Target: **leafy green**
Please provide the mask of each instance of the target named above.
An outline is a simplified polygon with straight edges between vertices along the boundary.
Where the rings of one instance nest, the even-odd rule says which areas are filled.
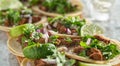
[[[11,23],[12,21],[14,25],[18,25],[18,23],[21,19],[20,12],[19,11],[10,9],[10,10],[7,11],[7,18]]]
[[[111,59],[117,55],[120,54],[120,49],[117,48],[117,45],[109,43],[107,44],[101,41],[100,41],[94,37],[92,36],[86,36],[81,39],[84,40],[80,42],[80,46],[81,46],[87,49],[91,48],[95,48],[99,49],[102,53],[105,59],[107,60]],[[92,41],[91,42],[88,46],[86,43],[86,42],[88,38],[91,38]],[[80,55],[81,56],[85,56],[83,51]]]
[[[59,36],[55,35],[48,37],[51,39],[51,43],[56,44],[57,44],[57,40]]]
[[[76,60],[72,59],[67,59],[66,64],[65,62],[65,66],[73,66],[75,64]]]
[[[88,46],[85,42],[81,41],[80,43],[80,47],[81,46],[85,48],[89,48],[89,44]]]
[[[44,0],[42,3],[42,5],[46,7],[48,10],[48,11],[53,12],[54,12],[62,14],[74,11],[76,10],[75,6],[72,6],[71,3],[70,3],[66,0]]]
[[[30,5],[34,5],[39,4],[40,0],[29,0]]]
[[[5,14],[4,16],[3,14],[0,10],[0,23],[1,25],[4,24],[5,20],[6,16],[5,18]]]
[[[58,17],[52,18],[48,18],[49,23],[52,24],[56,22],[60,22],[62,24],[66,27],[68,28],[77,27],[76,30],[77,31],[80,36],[81,34],[80,35],[81,32],[81,27],[86,24],[86,20],[84,19],[80,19],[80,17],[79,16],[73,17],[68,16],[70,17],[64,17],[60,16]]]
[[[54,50],[56,50],[56,47],[52,44],[46,43],[48,44],[36,44],[28,46],[23,49],[23,54],[24,54],[26,58],[32,59],[36,59],[47,58],[47,56],[54,54]]]
[[[70,37],[66,37],[65,40],[65,41],[70,42],[72,42],[72,39]]]
[[[110,44],[106,46],[101,50],[103,53],[103,57],[104,55],[105,59],[111,59],[117,55],[120,54],[120,50],[116,49],[118,47],[114,44]]]
[[[48,60],[55,59],[57,63],[57,66],[64,66],[67,61],[64,53],[62,52],[60,52],[57,50],[56,49],[54,54],[47,57]]]
[[[87,57],[86,52],[86,50],[83,50],[83,51],[79,53],[79,56]]]

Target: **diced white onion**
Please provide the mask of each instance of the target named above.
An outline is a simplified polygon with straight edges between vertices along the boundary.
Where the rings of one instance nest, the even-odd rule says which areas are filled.
[[[91,42],[91,38],[88,38],[86,43],[88,46]]]
[[[48,25],[48,29],[52,29],[50,25]]]
[[[53,27],[55,27],[56,28],[58,23],[56,21],[53,25]]]
[[[56,64],[56,60],[54,59],[49,59],[51,60],[47,59],[40,59],[43,61],[49,64]]]
[[[71,34],[71,31],[68,27],[67,30],[67,34]]]
[[[59,46],[58,51],[67,51],[69,49],[66,47],[60,47]]]
[[[74,36],[77,36],[79,34],[77,33],[73,33]]]
[[[44,33],[43,38],[45,39],[45,43],[49,42],[48,41],[48,37],[49,38],[48,32],[46,28],[44,28],[43,31]]]

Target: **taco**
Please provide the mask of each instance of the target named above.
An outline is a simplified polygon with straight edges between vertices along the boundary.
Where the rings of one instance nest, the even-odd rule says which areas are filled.
[[[26,5],[30,7],[34,10],[33,11],[44,14],[44,15],[49,16],[54,16],[52,17],[64,15],[67,16],[76,16],[81,14],[82,13],[82,9],[83,7],[80,1],[78,0],[23,0],[25,1],[21,0],[22,3],[25,3],[25,6],[27,2],[28,5]],[[59,1],[59,5],[58,3]]]
[[[95,47],[95,44],[91,45],[88,45],[93,47],[91,48],[89,47],[86,52],[85,50],[84,52],[83,48],[82,48],[78,46],[79,47],[74,47],[74,53],[69,50],[70,51],[65,52],[66,58],[71,58],[75,60],[76,60],[75,65],[73,64],[72,66],[119,66],[120,60],[120,51],[119,46],[120,48],[119,42],[115,40],[111,40],[100,35],[96,35],[93,37],[97,38],[97,40],[93,40],[93,44],[95,42],[96,44],[98,39],[99,41],[103,43],[99,44],[98,43]],[[43,63],[43,64],[47,64],[47,61],[44,61],[40,59],[39,60],[37,59],[38,60],[34,59],[35,60],[28,59],[24,59],[21,64],[22,66],[26,66],[27,62],[29,64],[35,65],[33,66],[38,66]],[[80,45],[86,47],[87,49],[87,46],[82,43],[80,43]],[[86,43],[89,43],[89,39],[88,38]],[[109,44],[108,45],[104,45],[105,44]],[[104,48],[103,50],[103,45],[104,47]],[[60,49],[59,47],[58,49]],[[117,64],[118,64],[118,65],[115,65]]]
[[[30,9],[22,8],[20,9],[12,9],[4,10],[0,11],[0,30],[5,31],[7,31],[8,32],[12,27],[24,24],[29,23],[39,24],[39,23],[47,21],[46,20],[46,18],[41,15],[34,14]]]
[[[85,62],[85,63],[102,64],[107,64],[114,65],[120,62],[115,60],[120,60],[120,46],[118,41],[115,41],[108,38],[104,37],[100,35],[88,36],[81,37],[77,36],[63,35],[63,36],[59,34],[58,35],[50,32],[47,29],[47,28],[40,25],[41,26],[35,26],[31,25],[32,28],[26,27],[28,28],[25,28],[21,34],[22,35],[19,35],[17,39],[13,38],[10,38],[8,41],[8,48],[15,54],[13,55],[17,55],[25,57],[29,59],[32,59],[32,61],[36,61],[35,63],[39,65],[39,61],[45,63],[43,64],[47,64],[46,58],[47,60],[50,59],[51,59],[58,62],[54,63],[58,65],[61,61],[63,65],[62,66],[67,63],[66,59],[73,59],[77,62],[73,62],[76,64],[77,63],[78,65],[78,61]],[[26,63],[26,61],[23,61],[23,63]],[[62,59],[62,60],[59,59],[63,58]],[[74,66],[74,65],[75,64],[71,65]],[[17,45],[18,44],[20,45]],[[42,59],[44,60],[41,60]],[[60,60],[57,60],[58,59]],[[50,63],[50,60],[49,61]]]
[[[57,16],[59,17],[52,18],[48,18],[48,26],[47,26],[49,30],[51,30],[60,34],[65,34],[69,35],[80,36],[81,34],[81,30],[82,26],[87,25],[85,24],[89,24],[92,22],[89,22],[85,19],[84,18],[80,18],[80,16],[72,17],[67,17]]]

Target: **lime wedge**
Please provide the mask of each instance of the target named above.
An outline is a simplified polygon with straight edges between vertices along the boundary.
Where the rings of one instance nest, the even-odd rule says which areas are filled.
[[[17,9],[23,6],[21,2],[18,0],[0,0],[0,10],[13,9]]]
[[[10,36],[13,37],[17,37],[21,35],[22,34],[23,34],[24,29],[29,27],[33,28],[31,27],[35,25],[32,24],[26,24],[18,26],[12,28],[10,31]]]
[[[87,63],[79,62],[79,66],[113,66],[109,64],[97,64]]]
[[[103,34],[104,33],[103,29],[99,26],[95,24],[87,24],[83,26],[82,25],[81,32],[81,36],[85,36],[88,35],[92,36],[96,34]]]

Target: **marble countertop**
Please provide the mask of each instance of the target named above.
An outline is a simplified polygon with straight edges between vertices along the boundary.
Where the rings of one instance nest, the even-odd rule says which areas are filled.
[[[120,3],[119,5],[120,0],[116,0],[116,1],[112,8],[111,9],[111,21],[107,22],[93,22],[98,24],[105,29],[105,35],[108,37],[119,40],[120,42]],[[11,54],[8,50],[7,45],[7,38],[8,40],[6,33],[2,31],[0,31],[0,66],[19,66],[15,56]]]

